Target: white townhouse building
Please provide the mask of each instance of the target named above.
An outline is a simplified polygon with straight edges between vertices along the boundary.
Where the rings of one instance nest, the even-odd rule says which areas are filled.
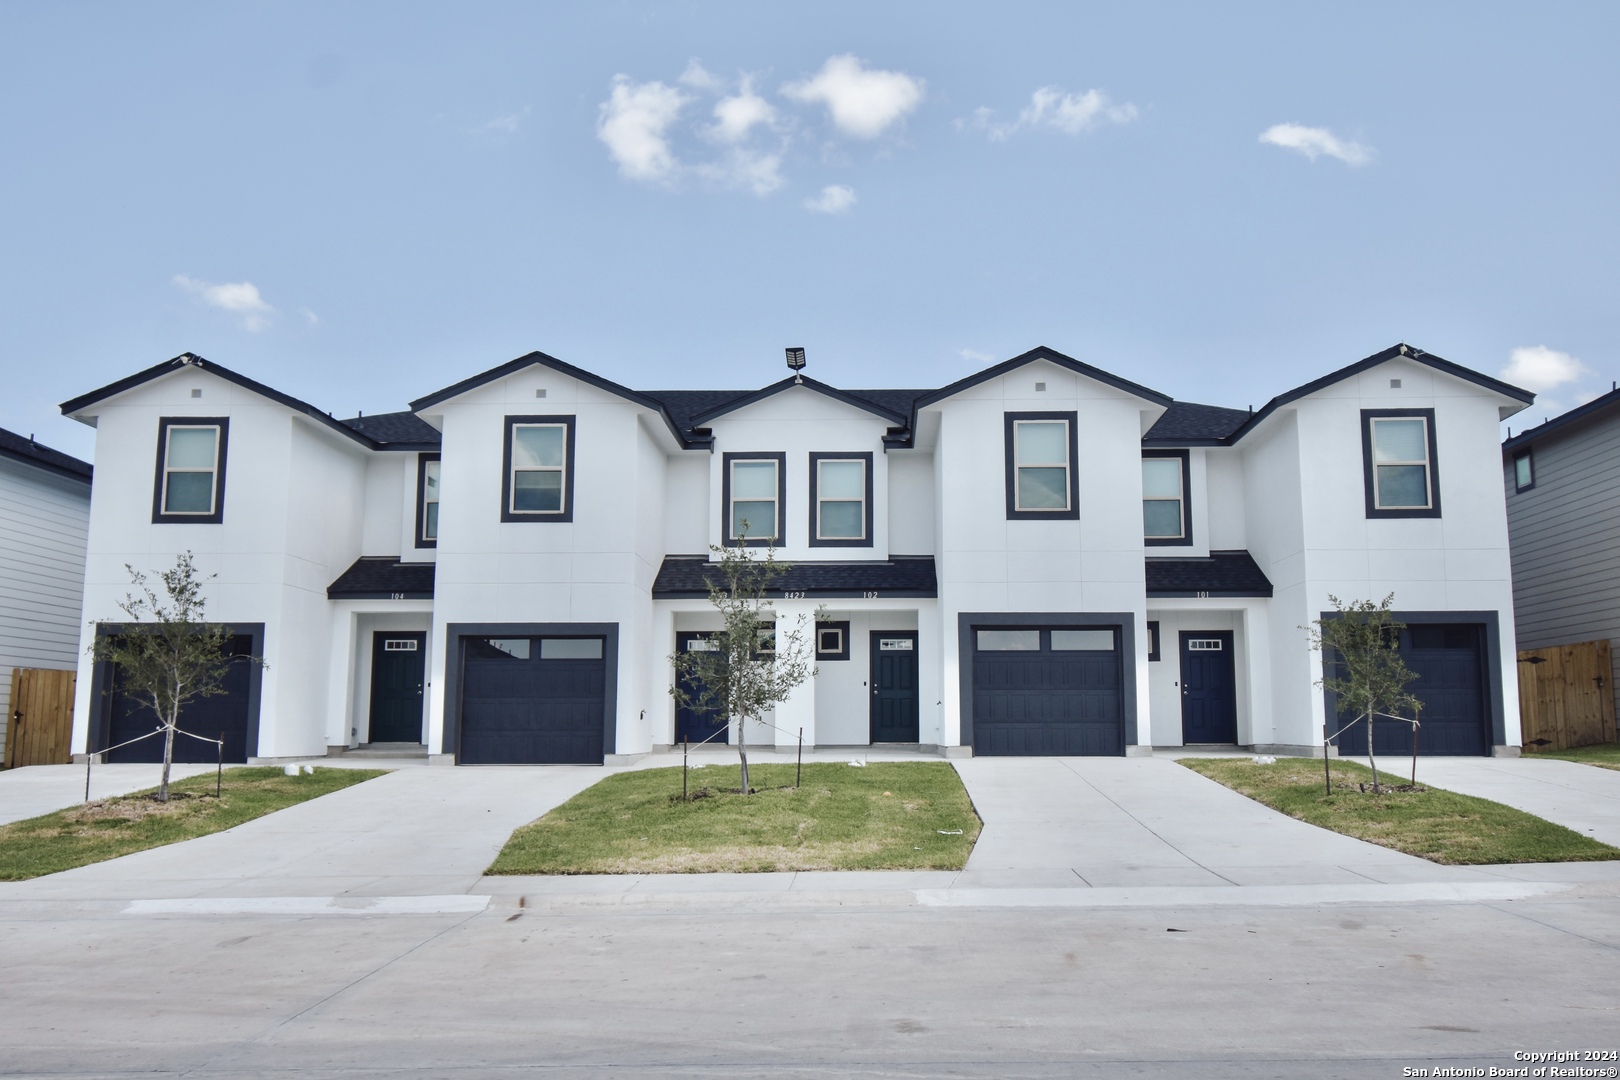
[[[638,391],[536,352],[412,401],[410,411],[345,420],[187,353],[61,406],[97,431],[84,619],[116,623],[126,565],[161,570],[187,549],[208,574],[209,616],[235,629],[233,649],[264,656],[186,718],[202,734],[224,732],[234,759],[284,758],[401,741],[455,763],[593,763],[703,738],[734,739],[722,721],[674,707],[669,654],[700,647],[719,623],[705,596],[719,546],[773,542],[790,567],[771,597],[776,620],[814,619],[817,672],[748,741],[829,746],[905,743],[965,754],[1136,754],[1156,745],[1236,744],[1279,753],[1319,750],[1330,711],[1303,627],[1341,599],[1396,597],[1408,662],[1422,675],[1423,753],[1518,752],[1512,589],[1497,426],[1533,395],[1406,345],[1398,345],[1280,395],[1256,412],[1185,403],[1042,347],[938,389],[845,390],[796,376],[755,391]],[[91,753],[149,725],[106,669],[81,660],[74,748]],[[1407,726],[1375,735],[1383,749],[1408,752]]]

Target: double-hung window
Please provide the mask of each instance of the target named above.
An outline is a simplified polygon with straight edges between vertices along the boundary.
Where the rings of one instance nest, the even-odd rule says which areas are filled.
[[[1192,541],[1190,513],[1189,452],[1185,450],[1145,451],[1142,460],[1144,541],[1148,546],[1189,545]]]
[[[436,548],[439,512],[441,455],[424,453],[418,456],[418,493],[415,546],[419,548]]]
[[[161,418],[159,422],[158,448],[152,519],[154,523],[218,523],[222,521],[228,424],[228,418]]]
[[[810,471],[810,546],[835,547],[872,547],[872,471],[873,455],[869,453],[833,453],[813,452],[809,455]]]
[[[1515,488],[1515,492],[1519,493],[1530,490],[1535,484],[1533,453],[1529,447],[1513,455],[1513,461]]]
[[[1367,517],[1440,517],[1440,497],[1436,458],[1436,443],[1433,409],[1405,409],[1401,410],[1362,410],[1363,456]]]
[[[1006,491],[1007,518],[1012,519],[1072,519],[1078,517],[1076,470],[1076,412],[1052,412],[1048,413],[1005,413]]]
[[[723,455],[723,535],[727,546],[782,543],[784,532],[785,472],[786,454],[779,453],[728,453]]]
[[[505,432],[502,521],[572,521],[575,448],[575,418],[571,416],[508,416],[505,421]]]

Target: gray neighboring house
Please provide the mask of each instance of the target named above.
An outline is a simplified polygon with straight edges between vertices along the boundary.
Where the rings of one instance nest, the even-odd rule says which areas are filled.
[[[1502,447],[1511,553],[1518,649],[1525,650],[1608,638],[1616,676],[1620,674],[1620,390],[1616,390],[1506,440]]]
[[[77,669],[80,639],[92,468],[90,464],[0,428],[0,761],[9,735],[12,670],[16,668]]]

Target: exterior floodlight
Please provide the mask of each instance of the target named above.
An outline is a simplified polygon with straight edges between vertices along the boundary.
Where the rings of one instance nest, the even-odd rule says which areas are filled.
[[[802,347],[790,347],[785,349],[787,366],[795,372],[795,381],[802,381],[802,376],[799,374],[806,365],[806,350]]]

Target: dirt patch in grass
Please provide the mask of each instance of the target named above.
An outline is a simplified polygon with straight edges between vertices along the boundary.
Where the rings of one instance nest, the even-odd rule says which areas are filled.
[[[1525,758],[1547,758],[1564,760],[1616,770],[1620,770],[1620,743],[1608,743],[1562,750],[1526,752]]]
[[[214,797],[215,777],[207,774],[171,783],[169,803],[156,802],[151,789],[0,826],[0,880],[25,880],[228,829],[261,816],[384,774],[386,770],[316,769],[314,773],[288,777],[280,767],[247,767],[225,770],[220,797]]]
[[[1620,850],[1506,805],[1423,785],[1421,761],[1415,791],[1404,779],[1396,782],[1407,790],[1389,790],[1376,795],[1371,792],[1371,770],[1345,760],[1332,762],[1334,793],[1327,795],[1321,760],[1285,758],[1264,766],[1245,759],[1179,759],[1179,763],[1295,819],[1443,864],[1486,864],[1620,860]]]
[[[740,794],[740,769],[711,765],[691,771],[689,793],[701,796],[683,800],[680,768],[634,771],[611,776],[514,833],[488,872],[492,874],[605,874],[749,872],[838,870],[961,869],[982,826],[954,769],[945,762],[887,762],[855,767],[843,762],[805,765],[802,786],[794,787],[793,765],[755,765],[749,771],[755,794]]]

